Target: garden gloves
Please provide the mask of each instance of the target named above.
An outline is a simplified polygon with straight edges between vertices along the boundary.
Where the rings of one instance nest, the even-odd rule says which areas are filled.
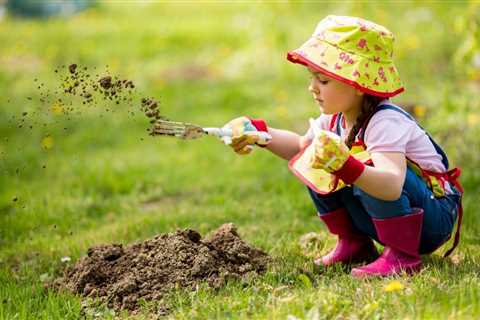
[[[312,168],[318,169],[322,169],[330,173],[340,170],[350,155],[348,147],[343,142],[339,136],[332,132],[323,130],[319,130],[312,142],[312,147],[313,155],[310,159],[310,164]]]
[[[363,163],[351,156],[349,148],[345,144],[339,136],[332,132],[319,129],[315,124],[312,118],[310,122],[311,127],[314,132],[314,138],[310,147],[310,166],[315,169],[322,169],[336,176],[342,180],[347,184],[352,184],[361,174],[366,167]]]
[[[271,139],[267,133],[267,126],[265,121],[261,119],[251,119],[247,117],[240,117],[232,120],[225,125],[222,129],[231,130],[232,134],[230,138],[231,142],[224,139],[224,142],[232,147],[237,154],[249,154],[253,149],[253,145],[257,145],[261,147],[265,147],[269,143]]]

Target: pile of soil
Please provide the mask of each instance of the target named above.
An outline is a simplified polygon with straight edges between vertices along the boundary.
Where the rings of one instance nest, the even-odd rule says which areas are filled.
[[[160,301],[170,290],[178,288],[189,288],[194,289],[199,282],[204,282],[213,287],[221,287],[228,278],[240,278],[251,272],[261,273],[265,271],[267,264],[270,259],[266,253],[247,244],[239,236],[233,224],[224,224],[203,240],[198,232],[190,229],[178,230],[174,233],[159,235],[152,239],[126,246],[120,244],[102,245],[89,248],[86,257],[82,257],[76,264],[66,270],[63,277],[55,280],[54,287],[58,289],[66,289],[86,297],[97,297],[109,307],[118,310],[124,309],[136,311],[139,307],[138,300],[151,301]],[[168,306],[159,305],[160,310],[167,310]]]

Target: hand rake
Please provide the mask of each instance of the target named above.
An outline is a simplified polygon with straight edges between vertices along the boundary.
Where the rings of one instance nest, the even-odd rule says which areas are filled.
[[[154,136],[156,135],[177,137],[178,138],[187,140],[200,138],[205,135],[212,135],[218,137],[227,145],[231,144],[232,140],[232,130],[227,128],[204,128],[195,124],[179,122],[162,119],[157,119],[153,124],[152,130],[150,134]],[[271,140],[271,136],[266,132],[252,132],[247,134],[258,135],[262,139]]]

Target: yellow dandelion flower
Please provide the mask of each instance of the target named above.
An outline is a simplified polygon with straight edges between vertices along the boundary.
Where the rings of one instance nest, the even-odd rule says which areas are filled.
[[[275,112],[278,117],[287,118],[289,114],[289,111],[287,107],[283,106],[278,106],[274,109],[275,111]]]
[[[275,98],[277,101],[278,102],[284,102],[288,99],[288,95],[285,91],[281,90],[280,90],[275,93]]]
[[[416,49],[419,47],[420,43],[420,41],[417,35],[413,34],[412,34],[406,38],[406,47],[411,50]]]
[[[387,292],[391,292],[403,290],[405,288],[403,284],[399,281],[398,280],[394,280],[390,282],[384,287],[384,291]]]
[[[229,56],[232,52],[232,49],[229,47],[222,47],[218,49],[218,55],[221,57],[225,57]]]
[[[479,52],[477,61],[475,61],[473,62],[474,66],[476,69],[472,69],[468,70],[468,76],[470,80],[475,81],[480,81],[480,54]]]
[[[472,127],[478,125],[480,122],[480,116],[478,114],[474,113],[471,113],[467,115],[467,124]]]
[[[57,102],[53,103],[50,109],[50,111],[54,114],[60,114],[64,112],[64,108],[62,104],[60,102]]]
[[[53,138],[49,135],[46,135],[41,141],[41,145],[43,149],[47,150],[52,148],[54,144]]]
[[[423,118],[425,116],[427,109],[425,106],[421,105],[415,105],[413,109],[414,115],[418,118]]]

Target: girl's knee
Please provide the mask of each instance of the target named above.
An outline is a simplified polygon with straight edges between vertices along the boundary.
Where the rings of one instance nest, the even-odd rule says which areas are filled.
[[[376,198],[370,195],[364,191],[359,188],[354,186],[353,191],[354,196],[357,197],[364,207],[367,213],[371,216],[375,218],[385,218],[405,215],[411,213],[411,208],[410,203],[407,196],[403,192],[400,198],[394,201],[387,201]]]
[[[311,198],[315,205],[319,214],[328,213],[345,207],[345,201],[350,201],[350,198],[354,197],[348,195],[351,194],[351,188],[345,188],[336,192],[332,193],[328,195],[323,195],[319,194],[312,190],[313,189],[308,188],[309,193]]]

